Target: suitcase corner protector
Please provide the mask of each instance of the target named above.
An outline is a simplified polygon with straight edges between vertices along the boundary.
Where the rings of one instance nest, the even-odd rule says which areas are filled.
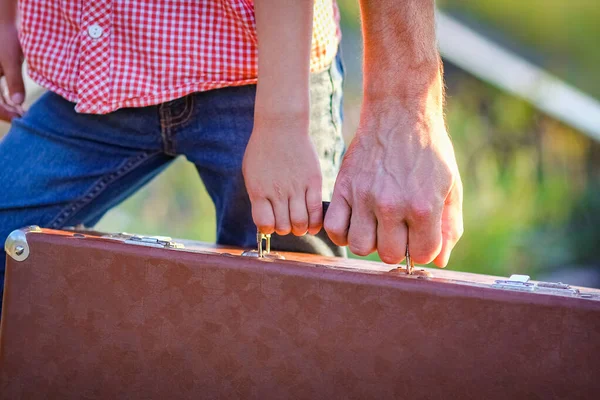
[[[14,230],[6,239],[4,248],[8,256],[15,260],[20,262],[26,260],[30,254],[29,245],[27,241],[27,234],[31,232],[41,232],[41,229],[37,226],[30,226],[25,228]]]

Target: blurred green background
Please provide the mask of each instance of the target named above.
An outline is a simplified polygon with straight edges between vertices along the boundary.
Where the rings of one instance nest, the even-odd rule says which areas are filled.
[[[448,268],[496,275],[529,274],[536,278],[550,278],[587,286],[600,286],[600,257],[597,253],[600,243],[600,145],[576,130],[548,117],[526,102],[476,78],[446,62],[447,102],[447,124],[455,145],[465,190],[464,210],[465,233],[454,252]],[[600,56],[597,43],[600,39],[600,10],[597,0],[528,0],[440,0],[437,7],[486,35],[596,99],[600,99],[600,81],[596,78]],[[215,240],[215,222],[214,209],[193,166],[181,158],[153,182],[105,216],[98,226],[99,230],[136,232],[210,241]],[[345,91],[345,137],[350,140],[358,122],[361,82],[360,70],[361,52],[359,10],[355,1],[340,0],[343,26],[343,49],[347,72]]]

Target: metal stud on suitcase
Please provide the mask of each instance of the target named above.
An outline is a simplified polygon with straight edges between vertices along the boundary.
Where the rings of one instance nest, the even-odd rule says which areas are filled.
[[[7,243],[8,258],[0,340],[0,399],[159,399],[238,398],[359,399],[416,398],[507,399],[600,398],[600,291],[554,283],[533,282],[522,276],[503,278],[431,269],[432,276],[410,275],[380,263],[289,253],[284,260],[241,257],[241,249],[216,247],[195,242],[131,236],[30,229],[15,232]]]

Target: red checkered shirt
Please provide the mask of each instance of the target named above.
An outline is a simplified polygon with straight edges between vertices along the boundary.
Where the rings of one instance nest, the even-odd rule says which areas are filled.
[[[41,85],[75,103],[77,112],[102,114],[124,107],[139,107],[162,103],[194,92],[257,83],[257,41],[253,4],[252,0],[135,0],[124,1],[104,0],[53,1],[19,0],[20,38],[27,62],[29,76]],[[315,0],[311,70],[318,71],[329,65],[335,56],[340,37],[338,8],[334,0]]]

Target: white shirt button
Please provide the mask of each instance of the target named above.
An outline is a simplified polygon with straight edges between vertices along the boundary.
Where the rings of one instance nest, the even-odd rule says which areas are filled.
[[[88,34],[91,38],[96,39],[100,38],[102,36],[103,30],[98,24],[93,24],[88,27]]]

